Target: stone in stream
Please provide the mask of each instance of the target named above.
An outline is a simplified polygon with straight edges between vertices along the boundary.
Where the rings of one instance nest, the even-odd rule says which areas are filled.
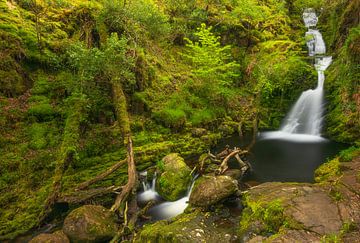
[[[156,189],[159,194],[165,199],[169,201],[174,201],[184,196],[186,193],[191,182],[192,177],[190,168],[185,164],[184,159],[177,154],[175,152],[164,157],[161,162],[157,166],[160,173],[159,177],[156,182]]]
[[[43,233],[38,235],[28,242],[31,243],[70,243],[70,242],[68,238],[61,229],[51,234],[47,233]]]
[[[234,194],[238,191],[238,186],[237,181],[230,177],[231,176],[227,176],[221,175],[223,176],[204,176],[196,181],[193,189],[190,196],[190,204],[194,206],[208,206],[216,203]]]
[[[72,211],[66,218],[64,222],[63,229],[64,233],[70,238],[71,242],[104,242],[108,241],[112,239],[116,233],[118,228],[116,222],[116,218],[114,214],[107,209],[102,206],[92,205],[84,205]]]

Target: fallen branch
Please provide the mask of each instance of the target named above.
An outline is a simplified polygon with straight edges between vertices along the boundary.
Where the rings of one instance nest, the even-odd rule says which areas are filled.
[[[246,154],[249,152],[246,150],[242,150],[238,148],[234,148],[234,150],[225,157],[220,166],[218,170],[218,174],[223,174],[228,168],[228,161],[229,161],[231,157],[236,156],[234,157],[238,159],[242,162],[239,163],[246,166],[246,164],[240,159],[240,155]]]
[[[57,203],[59,203],[78,204],[96,197],[103,196],[107,194],[113,193],[117,193],[123,188],[121,187],[110,186],[110,187],[90,189],[85,191],[79,191],[68,195],[64,195],[57,200]]]
[[[79,190],[83,190],[90,186],[91,185],[101,180],[102,180],[114,172],[122,166],[127,160],[125,159],[118,162],[108,169],[102,173],[98,175],[92,179],[91,179],[80,184],[79,185],[75,190],[75,191]]]

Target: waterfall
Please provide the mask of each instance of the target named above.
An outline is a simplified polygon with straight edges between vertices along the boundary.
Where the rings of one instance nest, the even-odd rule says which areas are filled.
[[[280,128],[280,131],[274,132],[263,133],[261,137],[268,138],[279,138],[301,140],[308,140],[321,139],[321,131],[323,120],[324,107],[323,88],[325,77],[324,72],[331,63],[333,58],[330,56],[323,56],[326,52],[326,47],[321,34],[317,29],[311,28],[317,26],[318,18],[314,10],[309,8],[303,12],[303,18],[305,25],[308,29],[305,35],[306,38],[309,55],[315,59],[315,68],[318,74],[318,82],[316,88],[304,91],[295,103],[288,114],[286,116]]]
[[[150,185],[147,181],[144,181],[142,182],[143,188],[144,191],[138,195],[138,200],[141,202],[146,202],[151,200],[155,200],[159,199],[160,196],[158,194],[155,189],[156,179],[156,173],[155,173],[151,183]],[[142,174],[146,176],[147,173],[146,172]]]
[[[173,202],[164,202],[158,205],[157,205],[149,210],[149,214],[151,215],[153,220],[157,220],[168,219],[176,216],[184,212],[184,211],[188,205],[189,198],[196,179],[198,175],[194,176],[192,180],[191,185],[188,190],[186,196],[177,200]]]

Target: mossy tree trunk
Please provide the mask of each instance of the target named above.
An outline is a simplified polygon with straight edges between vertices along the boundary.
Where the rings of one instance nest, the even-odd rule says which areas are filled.
[[[57,161],[54,175],[53,180],[52,189],[46,200],[45,209],[43,213],[41,222],[51,210],[53,205],[55,204],[61,193],[62,181],[63,176],[68,167],[72,163],[76,156],[80,134],[80,127],[81,121],[83,117],[84,111],[84,101],[83,97],[78,99],[74,99],[74,104],[73,109],[71,109],[70,113],[66,119],[64,131],[63,140],[60,149],[60,153]]]
[[[124,141],[124,145],[126,146],[127,150],[128,177],[127,184],[123,188],[123,189],[116,199],[115,202],[111,208],[112,211],[118,211],[121,207],[121,213],[129,197],[133,192],[135,196],[134,190],[137,180],[136,166],[135,165],[133,148],[131,132],[129,115],[127,109],[127,103],[126,98],[121,85],[120,81],[116,80],[112,80],[113,95],[118,123],[118,125],[121,129]]]

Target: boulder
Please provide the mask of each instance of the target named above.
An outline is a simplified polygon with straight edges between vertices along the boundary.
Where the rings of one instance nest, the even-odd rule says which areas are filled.
[[[175,152],[164,157],[158,165],[158,170],[161,172],[156,182],[156,189],[159,194],[165,199],[169,201],[174,201],[180,198],[185,195],[191,182],[192,177],[190,168],[185,164],[184,159],[177,154]]]
[[[70,242],[68,238],[61,229],[51,234],[47,233],[43,233],[38,235],[28,242],[31,243],[70,243]]]
[[[66,218],[64,222],[63,229],[64,233],[70,238],[71,242],[103,242],[111,240],[117,232],[116,218],[114,214],[102,206],[90,205],[85,205],[72,211]]]
[[[196,206],[208,206],[216,203],[223,199],[224,199],[234,194],[238,190],[238,186],[237,181],[232,178],[228,176],[222,176],[205,176],[197,180],[190,196],[190,204]]]
[[[225,171],[224,175],[225,175],[237,180],[241,178],[243,174],[244,173],[240,170],[238,169],[229,169]]]

